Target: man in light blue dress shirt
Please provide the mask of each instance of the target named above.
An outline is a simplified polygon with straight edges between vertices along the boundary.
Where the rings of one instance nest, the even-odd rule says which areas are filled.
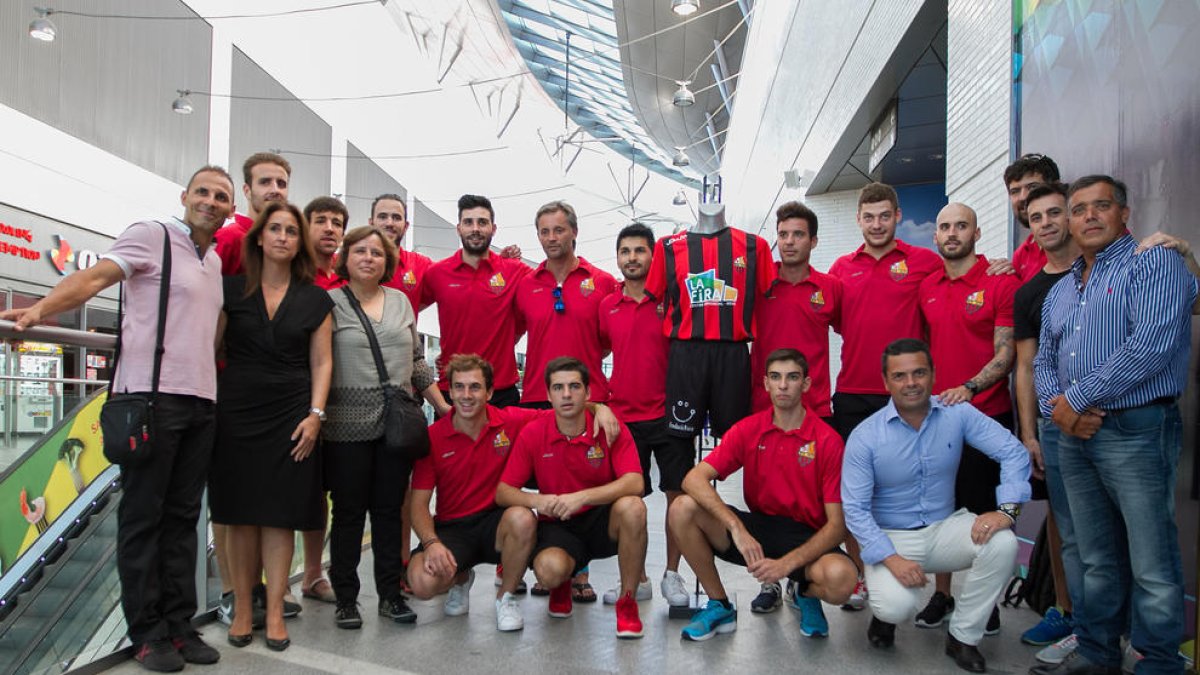
[[[910,620],[921,606],[928,573],[968,570],[950,623],[946,651],[963,670],[983,673],[987,664],[977,648],[991,611],[1014,567],[1018,541],[1010,530],[1022,504],[1030,498],[1030,463],[1024,445],[999,424],[970,405],[947,406],[931,396],[934,368],[927,344],[917,339],[900,339],[888,345],[882,357],[884,379],[891,401],[852,432],[845,449],[842,478],[842,495],[846,524],[861,546],[873,618],[867,635],[873,647],[890,647],[894,640],[895,624]],[[1000,510],[979,514],[954,509],[955,479],[964,441],[1001,464],[1001,474],[995,497]]]
[[[1135,255],[1137,244],[1126,227],[1130,216],[1125,185],[1106,175],[1078,179],[1069,190],[1069,228],[1083,255],[1049,292],[1043,306],[1039,349],[1034,361],[1034,377],[1041,410],[1061,431],[1058,447],[1060,469],[1072,513],[1083,572],[1084,615],[1077,618],[1078,649],[1072,657],[1054,667],[1036,666],[1031,674],[1117,673],[1121,662],[1120,639],[1127,616],[1131,618],[1131,644],[1143,655],[1137,673],[1183,673],[1183,663],[1177,652],[1184,632],[1183,584],[1174,495],[1182,426],[1177,400],[1186,386],[1190,348],[1191,311],[1198,285],[1180,256],[1159,246]]]

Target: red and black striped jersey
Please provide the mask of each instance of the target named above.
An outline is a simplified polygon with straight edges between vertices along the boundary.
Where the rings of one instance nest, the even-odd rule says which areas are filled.
[[[655,245],[651,267],[647,279],[646,290],[665,304],[664,334],[673,339],[745,342],[753,339],[755,300],[764,293],[776,276],[769,245],[763,238],[734,228],[725,228],[713,233],[683,232],[660,239]]]

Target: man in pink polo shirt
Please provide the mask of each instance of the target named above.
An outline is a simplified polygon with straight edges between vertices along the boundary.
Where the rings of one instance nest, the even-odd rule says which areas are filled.
[[[233,221],[218,230],[215,237],[216,252],[221,258],[223,275],[230,276],[244,273],[241,259],[243,239],[267,203],[274,201],[287,202],[291,168],[285,157],[269,152],[258,152],[247,158],[243,165],[243,192],[247,202],[246,214],[233,213]]]
[[[962,203],[950,203],[937,214],[935,241],[945,265],[924,280],[919,289],[920,309],[928,325],[930,349],[936,366],[933,387],[943,404],[952,405],[967,402],[1011,431],[1015,427],[1007,378],[1016,359],[1013,335],[1013,300],[1020,281],[1014,274],[988,275],[989,261],[974,251],[980,234],[975,211]],[[955,486],[956,506],[978,514],[996,510],[995,491],[1000,482],[1000,465],[974,447],[964,444]],[[940,627],[955,604],[950,595],[951,573],[937,574],[937,588],[925,609],[916,616],[916,625],[927,628]],[[987,627],[988,635],[999,630],[999,612],[994,610]]]
[[[570,356],[580,359],[591,372],[591,400],[602,402],[609,399],[608,381],[600,365],[603,357],[597,317],[599,303],[617,287],[614,277],[575,255],[575,243],[578,233],[578,221],[574,209],[565,202],[555,201],[541,207],[535,217],[535,226],[546,260],[518,285],[515,307],[519,319],[527,329],[526,373],[541,373],[552,358]],[[521,404],[548,409],[547,391],[541,377],[533,376],[524,378]]]

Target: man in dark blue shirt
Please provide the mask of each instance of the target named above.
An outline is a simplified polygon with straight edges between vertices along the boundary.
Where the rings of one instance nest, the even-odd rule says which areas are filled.
[[[1029,672],[1061,674],[1119,672],[1121,635],[1127,613],[1131,613],[1133,646],[1144,656],[1138,673],[1181,673],[1183,665],[1177,651],[1183,635],[1183,581],[1174,506],[1174,490],[1182,426],[1177,400],[1185,388],[1190,350],[1190,315],[1198,285],[1179,255],[1158,246],[1135,256],[1137,244],[1126,227],[1130,216],[1124,184],[1107,176],[1087,176],[1076,181],[1069,190],[1069,228],[1083,255],[1050,291],[1045,301],[1034,377],[1041,410],[1061,431],[1058,447],[1060,468],[1070,504],[1084,576],[1083,603],[1087,610],[1077,621],[1078,648],[1074,655],[1055,667],[1037,666]]]
[[[946,650],[965,671],[985,672],[986,661],[977,648],[994,605],[1011,574],[1017,551],[1017,541],[1010,529],[1023,503],[1030,498],[1030,461],[1024,446],[1006,429],[971,405],[948,406],[931,397],[934,369],[927,344],[917,339],[900,339],[889,344],[883,352],[883,376],[891,398],[884,408],[866,419],[851,434],[845,451],[842,475],[842,498],[846,524],[861,546],[873,618],[867,635],[873,647],[888,647],[893,643],[895,624],[913,618],[921,604],[928,573],[968,570],[950,624]],[[956,476],[964,442],[1001,464],[1000,483],[995,490],[998,510],[975,515],[966,509],[954,510]]]

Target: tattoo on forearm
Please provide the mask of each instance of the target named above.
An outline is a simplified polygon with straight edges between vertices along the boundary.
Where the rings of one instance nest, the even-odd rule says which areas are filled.
[[[994,332],[994,356],[973,379],[979,385],[980,389],[985,389],[995,384],[1008,375],[1012,368],[1015,351],[1012,327],[995,327]]]

